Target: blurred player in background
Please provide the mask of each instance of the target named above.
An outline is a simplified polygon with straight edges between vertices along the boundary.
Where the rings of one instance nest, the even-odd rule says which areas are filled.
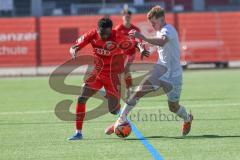
[[[115,29],[117,31],[123,34],[128,36],[128,34],[131,30],[135,30],[139,32],[140,32],[140,29],[131,23],[132,13],[131,11],[126,8],[127,9],[123,9],[122,13],[122,17],[123,23],[116,26]],[[127,64],[125,68],[124,77],[126,85],[127,91],[127,96],[128,98],[131,92],[130,89],[132,86],[132,77],[130,71],[130,66],[132,62],[133,62],[135,58],[136,50],[135,48],[130,49],[132,50],[128,50],[128,52],[126,54],[128,55],[128,59]]]
[[[81,95],[78,97],[76,107],[76,133],[68,140],[78,140],[82,139],[82,130],[83,122],[85,117],[86,105],[87,100],[97,92],[100,88],[104,87],[106,91],[107,95],[109,112],[113,114],[118,114],[120,109],[120,96],[119,89],[120,83],[119,74],[124,72],[124,63],[126,55],[125,54],[128,49],[136,48],[137,42],[133,39],[128,38],[122,34],[118,34],[118,32],[112,29],[113,24],[110,18],[102,18],[98,21],[98,25],[97,29],[92,30],[81,36],[77,41],[75,45],[70,48],[70,53],[73,59],[76,59],[77,53],[79,50],[88,44],[91,44],[93,51],[94,64],[94,68],[89,75],[84,84]],[[142,49],[141,50],[142,55],[148,56],[148,52],[147,52]],[[122,44],[126,44],[123,42],[127,42],[127,46]],[[126,51],[122,51],[124,47]]]
[[[156,38],[148,38],[143,35],[137,31],[132,32],[132,35],[150,44],[157,46],[158,50],[159,58],[157,63],[149,73],[149,76],[142,80],[140,84],[139,90],[132,94],[125,104],[119,118],[115,124],[117,126],[127,121],[127,116],[130,111],[137,103],[139,99],[148,93],[156,90],[161,88],[167,93],[169,110],[177,115],[184,120],[182,127],[182,135],[186,135],[190,132],[193,115],[187,113],[185,107],[179,104],[180,97],[182,85],[182,68],[180,64],[180,54],[178,34],[174,27],[171,25],[166,23],[165,18],[165,13],[164,9],[159,6],[155,6],[148,13],[147,17],[152,26],[156,32]]]

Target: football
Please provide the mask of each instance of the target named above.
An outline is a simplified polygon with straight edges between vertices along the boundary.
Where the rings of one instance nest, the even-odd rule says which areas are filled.
[[[129,136],[130,135],[132,130],[131,126],[129,122],[124,122],[124,123],[117,125],[114,126],[114,131],[117,136],[121,138],[125,138]]]

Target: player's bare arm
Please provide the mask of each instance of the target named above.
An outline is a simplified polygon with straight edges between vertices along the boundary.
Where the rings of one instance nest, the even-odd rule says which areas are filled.
[[[136,31],[132,31],[131,33],[128,33],[136,38],[142,39],[144,41],[153,45],[160,46],[162,47],[163,46],[168,42],[168,38],[166,36],[162,36],[159,38],[150,38],[146,37],[142,34]]]

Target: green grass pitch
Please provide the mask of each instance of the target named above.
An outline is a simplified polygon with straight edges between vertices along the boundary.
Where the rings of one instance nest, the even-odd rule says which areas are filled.
[[[63,99],[71,99],[75,101],[76,96],[68,95],[64,95],[51,90],[48,84],[48,77],[26,77],[22,78],[0,78],[0,160],[89,160],[93,159],[116,160],[147,160],[152,159],[151,155],[136,137],[132,133],[126,140],[122,140],[113,135],[107,137],[104,133],[104,128],[117,119],[116,116],[107,114],[97,119],[87,121],[84,125],[84,140],[80,141],[69,141],[66,139],[74,133],[74,123],[61,121],[55,116],[54,111],[56,103]],[[165,96],[142,99],[131,115],[135,115],[139,114],[138,119],[133,116],[133,122],[141,132],[160,154],[167,160],[240,160],[240,70],[222,70],[188,71],[184,72],[184,84],[181,99],[181,103],[189,110],[191,109],[195,119],[193,122],[192,131],[186,138],[182,138],[180,132],[180,121],[171,120],[154,120],[149,117],[147,122],[145,115],[149,116],[158,113],[160,108],[161,113],[171,116],[171,114],[168,110]],[[82,85],[82,76],[70,76],[67,81],[71,84],[78,85]],[[88,109],[94,108],[99,102],[93,99],[88,102]]]

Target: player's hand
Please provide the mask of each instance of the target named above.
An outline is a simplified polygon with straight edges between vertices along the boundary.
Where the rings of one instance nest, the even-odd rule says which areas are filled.
[[[144,49],[145,50],[141,51],[141,59],[142,61],[144,57],[149,57],[150,56],[150,52]]]
[[[70,47],[69,51],[71,56],[73,60],[76,59],[77,55],[77,48],[73,46],[71,47]]]
[[[141,40],[145,38],[141,33],[136,31],[137,30],[132,29],[134,30],[132,30],[128,33],[130,36],[134,36],[136,38],[141,39]]]

